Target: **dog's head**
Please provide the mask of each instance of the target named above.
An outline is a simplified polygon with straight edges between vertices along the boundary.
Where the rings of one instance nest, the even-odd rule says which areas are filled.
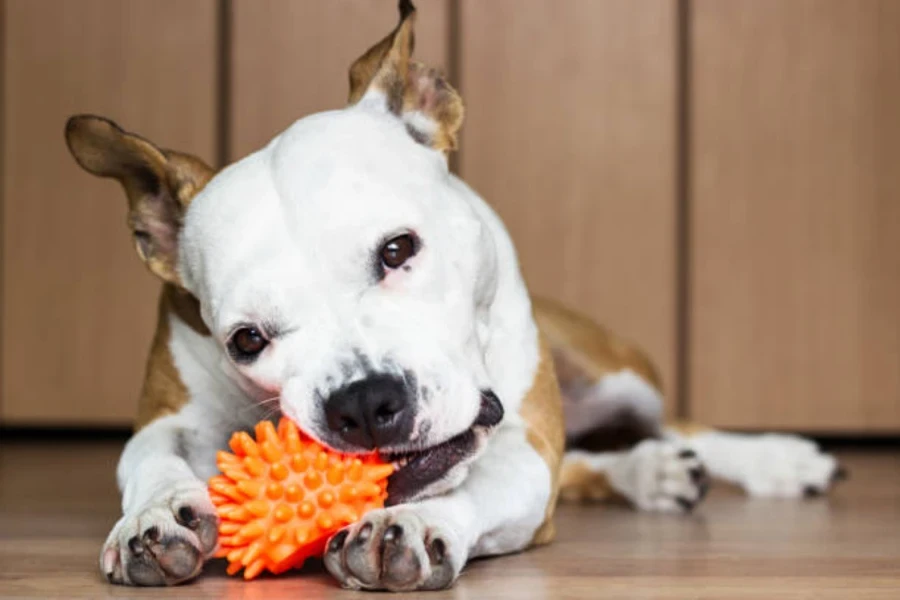
[[[224,372],[255,401],[279,396],[282,412],[329,447],[348,452],[379,451],[404,466],[390,479],[392,502],[444,491],[458,482],[503,414],[503,406],[492,391],[485,363],[489,309],[497,283],[496,242],[461,183],[448,172],[446,153],[453,149],[462,119],[462,100],[437,71],[412,62],[414,8],[402,1],[400,25],[351,66],[350,107],[302,118],[261,150],[215,174],[197,159],[162,149],[97,117],[74,117],[67,126],[67,141],[79,163],[93,173],[120,179],[130,200],[129,222],[139,254],[156,275],[192,294],[199,302],[202,319],[222,350]]]

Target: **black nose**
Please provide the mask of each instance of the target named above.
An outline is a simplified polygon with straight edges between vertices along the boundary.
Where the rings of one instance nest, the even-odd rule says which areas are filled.
[[[386,375],[375,375],[352,383],[332,393],[326,401],[324,410],[329,429],[335,432],[346,442],[358,448],[371,449],[383,447],[407,441],[412,430],[413,418],[413,409],[409,390],[403,379]]]

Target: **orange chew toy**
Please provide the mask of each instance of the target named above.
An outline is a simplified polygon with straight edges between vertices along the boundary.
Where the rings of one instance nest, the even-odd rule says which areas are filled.
[[[228,558],[228,574],[235,574],[243,568],[244,579],[252,579],[265,570],[277,574],[301,565],[309,557],[322,555],[329,537],[348,524],[356,522],[366,512],[383,506],[386,496],[387,479],[395,468],[374,456],[360,457],[341,454],[327,450],[304,434],[289,419],[281,418],[277,431],[270,421],[259,422],[255,427],[256,441],[244,431],[233,434],[229,443],[233,453],[221,451],[217,454],[217,465],[222,474],[212,477],[209,482],[210,495],[219,515],[219,548],[215,556]]]

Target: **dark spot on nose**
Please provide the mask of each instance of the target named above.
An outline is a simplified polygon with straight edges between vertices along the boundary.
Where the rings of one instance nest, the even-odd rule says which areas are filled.
[[[328,427],[347,443],[359,449],[375,449],[407,441],[412,430],[414,411],[412,395],[403,378],[379,374],[354,382],[335,391],[326,399],[324,409]]]

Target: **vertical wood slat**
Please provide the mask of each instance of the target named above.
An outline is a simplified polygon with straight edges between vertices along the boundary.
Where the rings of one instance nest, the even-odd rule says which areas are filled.
[[[5,93],[1,126],[6,133],[2,189],[4,207],[2,269],[2,421],[7,424],[128,424],[132,418],[155,316],[157,283],[136,258],[125,225],[125,199],[117,183],[94,178],[79,169],[66,150],[63,137],[64,120],[73,113],[88,112],[106,116],[164,146],[198,154],[207,161],[215,159],[216,0],[7,0],[3,43]]]
[[[900,3],[890,0],[847,2],[840,0],[746,0],[729,2],[698,0],[693,3],[692,130],[692,295],[690,376],[692,417],[714,425],[741,428],[777,428],[846,433],[900,431],[900,113]]]
[[[6,95],[5,90],[6,68],[5,60],[6,48],[2,40],[6,39],[6,9],[5,0],[0,0],[0,425],[4,424],[4,396],[3,392],[4,368],[2,358],[4,337],[3,308],[5,300],[4,289],[4,269],[5,263],[4,254],[3,233],[5,229],[4,220],[5,209],[4,188],[2,183],[5,179],[4,169],[5,165],[5,105]]]
[[[563,300],[647,348],[663,372],[667,393],[667,412],[673,415],[676,405],[676,193],[676,5],[672,2],[635,2],[628,0],[557,1],[553,0],[461,0],[461,90],[468,107],[460,163],[461,175],[498,210],[515,240],[523,269],[532,292]]]
[[[398,19],[396,0],[330,0],[326,2],[298,2],[287,0],[231,0],[233,30],[231,61],[233,66],[230,85],[230,159],[235,160],[261,147],[295,120],[312,113],[345,107],[348,91],[348,71],[350,64],[395,27]],[[415,58],[432,66],[448,67],[448,0],[418,0]]]

